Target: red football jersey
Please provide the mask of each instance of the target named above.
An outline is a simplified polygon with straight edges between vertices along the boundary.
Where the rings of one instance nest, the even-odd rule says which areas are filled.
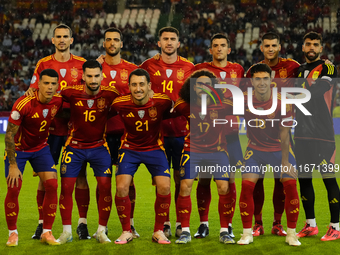
[[[112,86],[101,86],[98,94],[94,96],[88,95],[85,91],[85,85],[76,85],[72,86],[69,86],[62,90],[60,94],[62,95],[64,100],[70,104],[71,117],[70,118],[70,132],[65,146],[69,145],[74,148],[81,149],[95,148],[101,146],[106,142],[105,138],[106,126],[110,106],[115,98],[119,95],[118,91]]]
[[[161,124],[164,114],[169,115],[172,104],[171,100],[166,94],[155,93],[151,99],[143,106],[136,105],[132,100],[131,94],[119,97],[115,99],[112,105],[112,111],[117,112],[122,118],[125,125],[125,131],[121,141],[121,148],[137,151],[148,151],[160,149],[164,150],[163,143],[163,139],[161,131]]]
[[[247,106],[246,108],[244,117],[247,125],[248,147],[256,150],[269,152],[274,151],[281,151],[280,134],[279,128],[282,124],[280,123],[285,119],[284,126],[290,126],[293,124],[293,120],[292,109],[291,105],[287,105],[287,111],[285,116],[281,116],[281,94],[277,93],[277,107],[275,112],[269,115],[264,115],[260,116],[250,112]],[[253,91],[252,99],[254,108],[260,110],[267,110],[271,108],[273,99],[272,96],[268,101],[264,102],[258,101],[255,96]],[[247,93],[245,93],[245,101],[247,101]]]
[[[295,78],[297,77],[298,73],[298,69],[300,66],[300,64],[294,60],[289,58],[287,59],[283,58],[279,58],[279,59],[278,63],[274,66],[269,66],[272,70],[272,72],[271,76],[274,80],[272,82],[272,86],[278,88],[278,91],[281,91],[281,87],[294,87]],[[245,86],[241,88],[245,92],[247,87],[251,87],[251,83],[247,82],[248,83],[241,83],[245,85]],[[252,68],[250,67],[247,72],[246,75],[247,78],[251,78],[250,69]],[[259,63],[265,63],[264,60]]]
[[[138,68],[136,65],[125,60],[121,59],[120,63],[116,65],[110,65],[105,62],[102,64],[103,70],[103,80],[101,85],[108,86],[115,86],[115,87],[121,95],[125,95],[130,93],[128,85],[128,77],[132,71]],[[118,115],[109,119],[107,125],[107,134],[122,134],[124,131],[124,125],[120,116]]]
[[[227,151],[226,140],[223,130],[225,129],[226,125],[217,124],[214,128],[214,119],[224,119],[224,117],[232,112],[232,103],[224,100],[222,105],[211,105],[207,106],[207,115],[203,116],[200,114],[201,110],[201,107],[197,105],[191,105],[183,100],[184,99],[179,99],[176,103],[174,107],[174,114],[180,113],[186,117],[190,124],[190,131],[189,135],[185,138],[184,149],[186,151],[190,151],[200,153],[208,153],[220,151]]]
[[[24,151],[31,152],[37,151],[47,146],[47,140],[49,132],[49,128],[52,121],[62,105],[62,97],[58,94],[54,95],[52,99],[48,104],[44,104],[39,101],[37,92],[35,92],[35,96],[23,96],[18,99],[13,106],[11,114],[8,121],[14,124],[20,126],[18,131],[14,138],[15,142],[16,150],[20,151]]]
[[[186,79],[195,71],[195,67],[191,62],[186,59],[182,57],[178,57],[176,62],[170,64],[166,64],[161,58],[158,60],[151,58],[142,63],[140,67],[148,71],[150,75],[151,81],[151,86],[155,93],[164,93],[168,95],[174,102],[179,98],[179,92]],[[188,131],[186,127],[187,123],[186,119],[182,115],[181,117],[170,119],[164,120],[162,125],[164,136],[173,136],[178,137],[187,135]]]
[[[84,58],[76,56],[71,54],[70,59],[66,62],[60,62],[55,59],[54,54],[41,59],[38,63],[36,67],[32,78],[30,87],[38,89],[39,74],[45,69],[53,69],[58,72],[59,76],[59,87],[57,91],[61,90],[67,86],[72,85],[83,84],[82,77],[82,64],[86,61]],[[66,136],[68,133],[68,119],[56,117],[51,125],[50,129],[50,133],[55,135],[62,136]],[[67,103],[64,107],[68,107]]]
[[[202,63],[195,65],[196,70],[206,69],[214,73],[219,80],[223,84],[230,84],[239,87],[240,82],[243,77],[244,79],[244,70],[241,65],[237,63],[233,63],[228,61],[226,67],[218,67],[213,64],[213,62],[208,62]],[[231,127],[226,125],[224,132],[227,135],[238,135],[239,131],[239,125],[234,125]],[[240,122],[237,116],[230,115],[225,117],[229,122],[229,124],[231,120],[234,123]],[[232,93],[228,90],[224,89],[224,98],[232,98]]]

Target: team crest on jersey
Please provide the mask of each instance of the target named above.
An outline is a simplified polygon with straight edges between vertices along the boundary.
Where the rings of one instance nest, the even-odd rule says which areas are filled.
[[[89,108],[93,108],[92,107],[94,103],[94,100],[87,100],[87,104]]]
[[[139,117],[142,119],[144,116],[145,115],[145,111],[143,110],[139,110],[138,113]]]
[[[184,70],[183,69],[179,69],[178,71],[177,69],[177,79],[182,80],[184,79]]]
[[[60,69],[60,73],[63,78],[65,78],[66,73],[66,69],[62,68],[64,69]]]
[[[120,71],[120,76],[122,80],[127,80],[128,78],[128,71],[124,69]]]
[[[237,71],[236,73],[233,69],[230,73],[231,78],[234,83],[237,79]]]
[[[315,71],[314,73],[313,71],[312,78],[314,80],[316,80],[318,77],[320,72],[319,71]]]
[[[78,69],[74,67],[72,68],[71,69],[71,76],[73,79],[77,79],[78,77]]]
[[[185,173],[185,169],[186,168],[182,167],[180,169],[180,176],[183,177],[184,177]]]
[[[287,69],[285,68],[283,68],[279,70],[279,74],[281,79],[283,79],[287,78]]]
[[[111,69],[110,74],[113,80],[116,76],[117,71],[113,70],[112,71]]]
[[[53,119],[57,112],[58,108],[55,104],[51,109],[51,118]]]
[[[61,173],[64,174],[66,173],[67,166],[64,164],[62,164],[61,169]]]
[[[152,107],[148,109],[149,114],[150,118],[153,118],[151,119],[156,120],[154,119],[157,115],[157,111],[156,107]]]
[[[206,115],[202,115],[200,112],[199,115],[202,121],[203,119],[204,121],[204,119]]]
[[[220,77],[224,80],[226,77],[226,72],[222,71],[220,73]]]
[[[274,119],[275,117],[275,111],[274,113],[267,115],[268,119]]]
[[[35,83],[37,79],[36,75],[33,75],[32,79],[31,80],[31,84],[34,84]]]
[[[102,112],[104,110],[105,106],[105,98],[102,97],[98,99],[97,102],[97,106],[99,110],[99,112]]]
[[[170,69],[166,69],[166,75],[169,79],[171,75],[172,74],[172,70]]]
[[[214,110],[213,110],[209,112],[210,116],[210,119],[213,120],[218,118],[218,111]]]
[[[44,109],[43,112],[43,117],[46,118],[48,114],[49,110],[50,109]]]

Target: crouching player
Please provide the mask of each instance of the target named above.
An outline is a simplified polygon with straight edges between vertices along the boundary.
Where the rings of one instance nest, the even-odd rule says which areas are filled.
[[[223,101],[223,94],[221,90],[216,90],[213,88],[214,84],[218,83],[216,77],[212,72],[205,70],[200,70],[192,74],[185,82],[180,91],[180,98],[176,103],[174,109],[174,114],[180,113],[190,120],[190,134],[186,138],[180,166],[180,175],[181,179],[180,188],[180,193],[177,202],[182,229],[182,234],[176,243],[180,244],[184,244],[191,241],[191,236],[189,227],[192,204],[190,195],[194,179],[199,175],[199,179],[206,178],[211,178],[211,174],[208,169],[216,167],[214,175],[219,196],[219,201],[218,208],[221,228],[220,231],[219,241],[226,244],[236,243],[229,235],[228,227],[232,216],[232,197],[227,195],[229,191],[229,170],[230,170],[225,137],[222,132],[225,127],[222,125],[214,125],[214,120],[226,116],[232,112],[232,106]],[[202,98],[208,94],[212,96],[206,98],[207,104],[207,113],[202,115],[201,110]]]
[[[131,205],[129,197],[129,186],[134,175],[140,164],[144,163],[153,177],[157,189],[155,205],[155,222],[152,240],[161,244],[169,244],[170,242],[164,234],[163,230],[163,226],[168,214],[171,200],[170,187],[170,172],[162,141],[161,128],[161,123],[164,114],[169,116],[172,103],[171,99],[165,94],[155,93],[151,99],[148,94],[151,89],[150,75],[143,69],[136,69],[130,73],[129,80],[129,87],[131,94],[119,97],[115,99],[111,107],[113,112],[117,112],[122,117],[125,127],[125,132],[123,136],[118,158],[118,166],[116,170],[116,192],[115,201],[118,215],[122,225],[123,231],[122,235],[114,242],[117,244],[124,244],[134,239],[131,232],[130,217]]]
[[[251,69],[251,80],[254,90],[252,97],[252,102],[247,103],[253,105],[253,109],[246,109],[245,114],[245,119],[248,124],[247,133],[249,139],[247,151],[245,152],[243,167],[241,168],[242,174],[242,188],[239,202],[241,217],[243,225],[243,233],[242,238],[236,243],[241,244],[248,244],[253,242],[252,228],[252,219],[254,212],[254,206],[253,191],[260,174],[264,172],[264,168],[268,163],[274,170],[274,178],[280,178],[280,172],[286,198],[285,201],[285,207],[288,227],[287,231],[286,242],[295,246],[301,245],[296,236],[295,230],[299,212],[299,198],[296,187],[296,180],[295,159],[289,147],[289,131],[293,121],[291,107],[287,106],[287,114],[281,117],[281,105],[280,94],[277,95],[277,108],[273,113],[266,115],[256,115],[254,111],[266,110],[271,109],[273,102],[276,98],[274,91],[270,88],[271,80],[271,70],[269,66],[265,64],[256,64]]]
[[[18,198],[22,184],[22,177],[26,162],[29,161],[33,169],[38,175],[45,189],[45,195],[42,206],[43,216],[43,232],[40,238],[41,242],[45,242],[51,245],[57,245],[61,244],[53,237],[51,230],[55,218],[57,207],[57,175],[56,168],[47,143],[48,131],[52,121],[62,105],[62,97],[55,93],[58,88],[58,74],[55,70],[49,69],[45,69],[40,73],[39,90],[32,96],[23,96],[18,99],[14,105],[10,116],[5,139],[6,148],[5,155],[5,172],[8,188],[5,200],[5,212],[7,224],[9,231],[9,238],[6,246],[18,246],[18,240],[17,221],[19,209]]]

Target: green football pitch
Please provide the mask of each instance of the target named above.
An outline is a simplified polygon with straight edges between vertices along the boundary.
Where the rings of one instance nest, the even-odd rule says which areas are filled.
[[[19,247],[6,247],[8,234],[3,205],[6,193],[6,182],[3,176],[0,180],[0,254],[98,254],[219,254],[223,253],[234,254],[269,254],[340,254],[340,240],[329,242],[323,242],[319,239],[326,233],[330,218],[326,191],[321,178],[314,178],[314,187],[316,195],[316,218],[320,233],[316,236],[301,239],[302,246],[298,247],[291,247],[285,243],[285,237],[274,236],[270,233],[273,217],[272,194],[274,182],[271,178],[265,179],[265,202],[263,210],[263,215],[265,235],[254,238],[253,244],[243,246],[237,245],[225,245],[218,242],[219,234],[218,197],[216,185],[212,182],[212,198],[209,219],[210,235],[204,239],[193,239],[191,243],[184,245],[178,245],[174,243],[176,239],[172,236],[170,245],[163,245],[152,243],[151,239],[155,217],[154,212],[155,190],[151,183],[150,175],[142,165],[135,175],[135,182],[137,195],[134,221],[136,229],[141,237],[126,245],[106,244],[100,244],[94,239],[81,241],[77,239],[76,228],[78,218],[76,204],[74,202],[73,217],[73,242],[60,246],[48,246],[30,238],[38,225],[38,215],[36,203],[36,190],[39,179],[32,177],[31,165],[27,164],[23,179],[23,186],[19,198],[20,210],[18,219]],[[91,169],[88,167],[88,179],[90,187],[91,199],[88,215],[88,227],[91,235],[97,230],[98,215],[96,210],[95,193],[96,182]],[[113,242],[121,233],[121,227],[114,204],[108,225],[109,231],[109,237]],[[238,205],[238,201],[241,188],[241,179],[237,177],[236,182],[238,193],[236,210],[233,220],[235,239],[239,239],[242,232],[242,225]],[[195,192],[197,183],[195,182],[192,194],[191,234],[193,235],[199,225],[199,220],[195,196]],[[62,231],[61,217],[58,210],[53,229],[54,235],[57,239]],[[175,210],[173,199],[170,214],[173,235],[175,231]],[[298,231],[304,226],[304,211],[301,204],[297,230]],[[4,152],[4,135],[0,135],[0,151]],[[242,149],[246,147],[246,136],[241,136]],[[4,164],[2,160],[0,164],[2,176],[4,175]],[[336,139],[338,148],[340,148],[340,134]],[[112,189],[115,194],[115,182],[113,177]],[[335,163],[340,164],[339,154]],[[282,223],[286,227],[285,214]],[[172,183],[172,195],[175,187]]]

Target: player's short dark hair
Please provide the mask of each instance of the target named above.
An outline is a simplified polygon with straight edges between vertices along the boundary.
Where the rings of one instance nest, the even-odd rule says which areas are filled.
[[[211,37],[210,44],[211,42],[210,47],[212,47],[213,41],[213,40],[218,39],[226,39],[228,46],[229,49],[230,47],[230,41],[228,37],[224,34],[220,33],[216,33],[218,34],[215,34]]]
[[[168,26],[170,27],[164,27],[160,29],[158,33],[158,35],[159,39],[164,32],[169,32],[176,33],[177,37],[179,37],[179,32],[176,28],[172,27]]]
[[[45,69],[40,73],[39,78],[41,80],[43,76],[47,76],[55,78],[57,78],[57,80],[59,80],[59,76],[57,72],[58,71],[56,71],[53,69]]]
[[[53,36],[55,36],[55,33],[56,29],[68,29],[70,34],[70,37],[72,37],[72,31],[70,27],[65,24],[61,24],[57,26],[56,26],[53,31]]]
[[[254,74],[260,72],[267,72],[271,78],[272,69],[271,71],[271,69],[268,65],[263,63],[258,63],[260,64],[256,64],[251,67],[250,72],[252,79],[254,75]]]
[[[96,68],[100,68],[101,72],[102,70],[102,66],[97,60],[91,59],[92,60],[88,60],[83,64],[82,68],[84,73],[86,69],[87,68],[93,69]]]
[[[122,33],[118,28],[111,27],[107,29],[106,29],[104,33],[104,39],[105,37],[107,32],[116,32],[120,34],[120,38],[122,41],[123,36]]]
[[[140,76],[145,76],[147,80],[147,83],[150,83],[150,76],[148,72],[145,69],[139,68],[137,69],[136,69],[130,73],[129,78],[129,85],[130,83],[131,78],[133,75]]]
[[[321,34],[320,34],[316,32],[311,32],[307,33],[303,38],[304,43],[306,39],[315,40],[320,40],[320,44],[322,44],[323,40]]]
[[[179,95],[185,102],[190,103],[196,103],[197,97],[195,96],[190,97],[190,95],[195,95],[196,93],[194,90],[194,85],[193,81],[190,80],[193,79],[197,80],[196,79],[202,76],[206,76],[210,78],[212,82],[212,86],[218,83],[218,81],[214,73],[211,72],[206,69],[202,69],[202,70],[195,71],[195,72],[191,74],[191,76],[186,79],[182,87],[179,92]],[[224,97],[221,89],[216,89],[216,91],[220,97],[220,98]],[[213,93],[211,94],[215,97],[216,95]]]
[[[267,32],[269,33],[265,33],[262,37],[262,39],[261,37],[262,44],[265,39],[270,40],[278,39],[277,40],[279,44],[280,42],[280,36],[277,34],[273,32]]]

